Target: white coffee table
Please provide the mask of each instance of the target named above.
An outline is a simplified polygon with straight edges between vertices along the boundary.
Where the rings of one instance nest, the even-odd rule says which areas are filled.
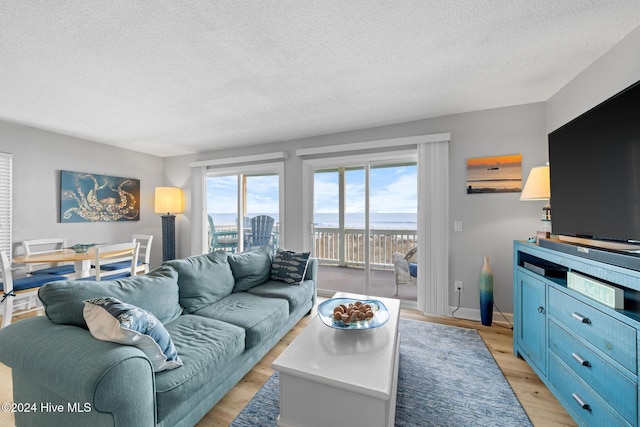
[[[390,320],[382,327],[366,330],[341,330],[327,327],[317,315],[300,334],[274,362],[272,366],[280,374],[280,413],[277,424],[281,426],[394,426],[399,356],[399,344],[398,327],[400,308],[400,300],[345,293],[336,293],[335,298],[376,299],[384,303],[390,314]]]

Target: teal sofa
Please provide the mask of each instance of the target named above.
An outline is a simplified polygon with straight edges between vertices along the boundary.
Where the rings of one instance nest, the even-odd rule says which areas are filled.
[[[272,259],[268,252],[262,249],[236,254],[217,252],[167,262],[145,275],[100,282],[76,281],[54,282],[43,286],[39,293],[47,315],[21,320],[0,331],[0,361],[12,369],[14,403],[27,405],[15,414],[17,426],[193,426],[303,317],[310,312],[316,301],[317,260],[309,258],[303,280],[298,285],[272,279]],[[149,359],[138,347],[99,340],[92,336],[83,317],[83,301],[102,297],[113,297],[151,312],[168,331],[183,365],[174,369],[155,372]]]

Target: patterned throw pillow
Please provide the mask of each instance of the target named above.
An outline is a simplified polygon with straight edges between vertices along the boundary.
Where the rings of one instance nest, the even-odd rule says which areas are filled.
[[[115,298],[107,297],[84,300],[83,315],[91,333],[96,339],[127,345],[132,345],[138,347],[145,353],[152,363],[154,372],[177,368],[183,364],[167,331],[162,323],[150,312],[130,304],[124,303]]]
[[[271,279],[284,282],[288,284],[292,284],[299,285],[304,280],[310,252],[298,253],[279,248],[273,261],[271,267]]]

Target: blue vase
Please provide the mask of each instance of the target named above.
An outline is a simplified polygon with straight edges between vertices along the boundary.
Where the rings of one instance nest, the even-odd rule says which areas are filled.
[[[493,308],[493,275],[488,256],[484,256],[484,261],[480,277],[480,303],[481,321],[484,326],[491,326],[492,322]]]

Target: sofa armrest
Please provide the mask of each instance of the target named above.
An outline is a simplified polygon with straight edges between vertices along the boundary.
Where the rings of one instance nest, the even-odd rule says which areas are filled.
[[[317,284],[318,266],[318,258],[309,258],[306,272],[305,273],[305,280],[309,280],[313,281],[314,287],[314,291],[312,299],[312,305],[315,306],[317,302],[317,290],[318,282]]]
[[[54,324],[44,317],[34,317],[17,322],[0,331],[0,361],[11,368],[14,381],[14,402],[61,405],[64,409],[53,414],[40,411],[34,413],[16,414],[16,423],[28,425],[117,425],[156,426],[156,419],[154,375],[150,361],[139,348],[100,341],[92,337],[89,331],[75,326]]]
[[[317,285],[318,262],[317,258],[309,258],[305,275],[305,280],[313,280],[316,285]]]

